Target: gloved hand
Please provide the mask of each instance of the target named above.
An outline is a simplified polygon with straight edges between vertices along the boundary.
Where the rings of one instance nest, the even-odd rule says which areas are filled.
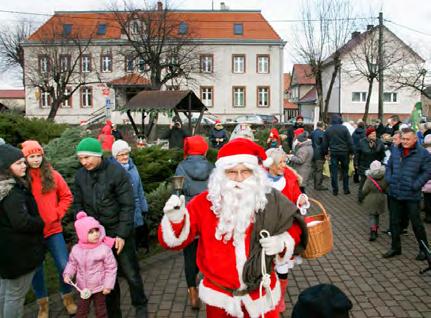
[[[282,235],[284,234],[280,234],[278,235],[272,236],[264,238],[261,238],[259,241],[266,255],[275,255],[280,253],[284,251],[285,247],[284,237]]]
[[[176,195],[171,195],[171,196],[165,204],[164,208],[163,209],[164,213],[171,222],[175,223],[179,223],[183,220],[185,213],[186,209],[185,208],[185,198],[183,194],[179,197]]]

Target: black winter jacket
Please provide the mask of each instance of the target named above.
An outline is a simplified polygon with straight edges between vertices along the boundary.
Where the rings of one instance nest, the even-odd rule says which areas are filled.
[[[323,140],[324,136],[324,132],[322,129],[318,128],[311,133],[311,137],[313,150],[313,160],[323,160],[325,159],[325,155],[323,150],[322,149]]]
[[[226,143],[227,143],[228,139],[229,139],[226,131],[224,128],[219,130],[212,128],[210,132],[209,139],[209,140],[211,143],[212,147],[219,149],[220,148]],[[216,139],[223,139],[223,141],[221,142],[217,142]]]
[[[163,134],[161,138],[164,139],[168,139],[169,143],[169,149],[177,148],[179,149],[183,149],[184,145],[184,139],[191,135],[182,127],[177,127],[175,126],[171,128],[173,129],[168,129],[168,131],[164,134]]]
[[[354,160],[355,162],[355,167],[358,167],[358,171],[359,175],[365,175],[365,171],[369,169],[371,163],[375,160],[382,162],[385,156],[385,148],[383,142],[379,139],[376,140],[376,145],[374,148],[370,148],[369,143],[367,138],[362,138],[359,143]]]
[[[358,127],[358,129],[357,127],[353,133],[352,138],[352,139],[354,151],[356,152],[359,146],[359,144],[360,140],[366,137],[365,129],[360,127]]]
[[[118,164],[103,159],[101,165],[94,170],[88,171],[83,167],[78,170],[75,176],[74,197],[73,209],[75,214],[81,210],[94,217],[105,227],[107,235],[113,237],[119,236],[124,239],[130,235],[134,227],[134,202],[133,189],[126,171]]]
[[[188,157],[178,164],[175,175],[178,176],[184,176],[185,178],[183,188],[183,192],[185,196],[187,202],[189,202],[193,197],[207,189],[209,176],[214,167],[212,163],[208,162],[204,156],[194,155]]]
[[[44,223],[40,217],[37,206],[33,196],[29,190],[21,184],[17,183],[14,179],[0,181],[0,277],[4,279],[14,279],[19,277],[32,271],[42,264],[45,253],[45,246],[43,232]]]
[[[342,123],[341,118],[337,117],[334,117],[331,122],[331,126],[325,131],[324,137],[324,142],[322,148],[325,154],[329,151],[333,154],[353,154],[353,145],[352,138],[350,134],[348,129]]]

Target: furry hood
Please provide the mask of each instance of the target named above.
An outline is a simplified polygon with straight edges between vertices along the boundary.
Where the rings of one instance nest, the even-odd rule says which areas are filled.
[[[373,179],[378,180],[383,179],[385,174],[385,166],[381,165],[383,166],[380,169],[376,170],[366,170],[366,173],[365,171],[366,176],[371,176]]]
[[[0,201],[2,201],[9,193],[12,189],[16,183],[15,179],[11,178],[3,180],[0,181]]]

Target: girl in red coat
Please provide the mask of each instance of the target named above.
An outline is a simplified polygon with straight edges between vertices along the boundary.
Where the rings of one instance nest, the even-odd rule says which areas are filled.
[[[68,250],[63,235],[61,221],[69,208],[73,200],[72,194],[67,184],[59,173],[50,166],[49,162],[45,159],[43,149],[37,141],[29,140],[22,143],[22,150],[27,162],[29,169],[27,176],[31,185],[32,193],[36,201],[40,215],[44,223],[44,236],[47,247],[53,258],[59,275],[60,285],[60,291],[62,295],[64,305],[69,315],[75,315],[77,309],[71,293],[71,287],[63,282],[62,275],[68,259]],[[39,307],[38,318],[48,317],[49,310],[48,293],[45,284],[43,266],[40,266],[36,271],[33,280],[32,285],[38,301]]]

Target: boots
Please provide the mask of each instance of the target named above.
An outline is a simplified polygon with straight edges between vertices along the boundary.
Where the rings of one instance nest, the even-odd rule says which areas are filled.
[[[66,310],[69,315],[75,315],[77,311],[77,306],[74,301],[72,293],[67,293],[62,296],[63,300],[63,303]]]
[[[192,309],[199,309],[200,307],[200,300],[198,295],[198,291],[196,287],[190,287],[188,290],[190,304],[191,304]]]
[[[371,225],[370,234],[369,241],[375,241],[377,239],[378,235],[378,227],[377,225],[373,225],[372,227]]]
[[[41,318],[48,318],[49,316],[49,301],[48,297],[44,297],[37,300],[37,302],[39,307],[38,316],[36,317]]]
[[[280,313],[284,312],[286,308],[285,301],[285,296],[288,283],[288,279],[279,279],[281,291],[281,295],[279,303],[277,305],[277,309]]]

